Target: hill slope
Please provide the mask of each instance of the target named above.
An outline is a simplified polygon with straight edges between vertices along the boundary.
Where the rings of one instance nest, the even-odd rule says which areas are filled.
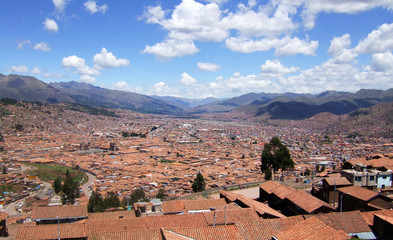
[[[28,76],[24,76],[12,74],[7,76],[0,74],[0,98],[11,98],[19,100],[27,101],[34,102],[32,101],[47,102],[66,102],[73,103],[76,101],[63,92],[33,77]]]

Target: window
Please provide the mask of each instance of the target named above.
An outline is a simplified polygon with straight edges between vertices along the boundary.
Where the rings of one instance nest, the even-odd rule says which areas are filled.
[[[388,176],[383,176],[383,179],[386,179],[387,177]]]
[[[361,179],[361,176],[355,176],[355,181],[359,181],[360,183]]]
[[[374,176],[370,176],[370,181],[374,181]]]

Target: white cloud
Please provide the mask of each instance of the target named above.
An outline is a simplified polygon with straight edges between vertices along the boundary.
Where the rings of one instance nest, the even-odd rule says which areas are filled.
[[[43,71],[38,67],[34,67],[31,71],[32,74],[39,74]]]
[[[258,51],[266,51],[274,48],[276,49],[275,54],[277,56],[285,56],[298,54],[311,55],[315,55],[315,52],[318,46],[318,41],[313,41],[301,40],[297,37],[293,38],[285,37],[281,39],[272,39],[266,38],[258,40],[249,39],[245,38],[228,38],[225,42],[226,47],[233,51],[245,53],[250,53]]]
[[[375,30],[368,34],[367,38],[359,42],[359,43],[355,48],[354,50],[359,53],[381,53],[386,51],[387,50],[393,50],[393,23],[391,24],[384,24],[380,26]]]
[[[10,72],[20,73],[24,73],[28,72],[28,68],[27,67],[23,65],[18,65],[20,66],[11,66],[11,68],[7,70]]]
[[[122,81],[118,82],[117,82],[113,84],[113,89],[117,90],[126,91],[132,91],[132,89],[126,82]]]
[[[80,76],[80,80],[81,82],[90,83],[88,84],[94,83],[96,82],[96,78],[94,77],[92,77],[88,75],[82,75]]]
[[[56,32],[58,31],[58,27],[57,23],[54,20],[47,18],[46,19],[43,23],[44,25],[44,29],[51,32]]]
[[[392,10],[393,8],[393,2],[389,0],[371,0],[367,1],[351,0],[340,1],[334,0],[311,0],[313,1],[306,0],[296,1],[304,4],[304,8],[302,14],[304,25],[306,29],[310,29],[314,27],[315,23],[315,19],[319,12],[331,13],[329,12],[354,14],[363,12],[379,7],[386,8]]]
[[[221,69],[221,66],[217,64],[213,63],[206,63],[198,62],[197,65],[200,70],[206,71],[215,72]]]
[[[59,79],[63,79],[68,78],[68,77],[62,74],[58,73],[51,73],[47,72],[42,75],[42,76],[46,78],[50,78],[54,79],[52,78]]]
[[[390,70],[393,70],[393,57],[392,53],[393,52],[387,51],[383,53],[377,53],[372,55],[372,62],[371,66],[372,70],[378,72],[382,72]]]
[[[125,58],[116,58],[113,54],[112,52],[108,52],[106,48],[102,48],[101,52],[94,55],[93,59],[94,65],[97,69],[110,68],[123,66],[127,66],[131,63]]]
[[[335,56],[339,55],[343,49],[346,49],[350,47],[351,43],[350,36],[349,34],[346,34],[340,37],[336,37],[331,40],[331,42],[330,46],[328,50],[328,54]]]
[[[261,71],[262,73],[275,74],[285,74],[294,73],[300,70],[299,69],[299,68],[294,67],[290,67],[288,68],[282,65],[280,61],[277,59],[273,60],[266,60],[266,62],[262,65],[261,66]]]
[[[48,45],[47,43],[43,42],[39,43],[37,43],[34,47],[35,50],[39,50],[44,51],[46,52],[51,50],[51,49]]]
[[[100,75],[100,71],[94,68],[91,68],[87,66],[84,59],[79,57],[75,55],[74,55],[67,57],[63,57],[62,62],[62,66],[67,70],[69,70],[73,68],[76,68],[76,71],[73,72],[77,74],[88,75]]]
[[[56,8],[59,12],[63,12],[65,8],[69,1],[70,0],[52,0],[52,1]]]
[[[21,50],[24,46],[25,45],[30,45],[31,44],[30,40],[26,40],[19,42],[17,48],[19,50]]]
[[[166,41],[159,43],[156,44],[152,46],[146,46],[143,52],[144,53],[154,54],[158,59],[167,60],[176,57],[181,57],[187,55],[191,55],[197,53],[199,50],[195,45],[193,41],[186,41],[171,39],[167,39]]]
[[[96,1],[88,0],[90,1],[85,2],[84,5],[87,11],[91,13],[92,14],[97,13],[95,12],[100,12],[105,13],[108,8],[109,7],[105,4],[101,5],[102,6],[97,5]]]
[[[184,71],[181,75],[181,79],[180,81],[182,85],[188,86],[192,86],[196,84],[197,80],[185,72]]]
[[[159,82],[155,84],[154,85],[154,93],[158,95],[164,95],[171,94],[173,90],[164,82]]]

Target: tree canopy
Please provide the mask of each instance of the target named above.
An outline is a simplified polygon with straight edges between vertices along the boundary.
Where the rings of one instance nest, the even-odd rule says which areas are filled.
[[[273,137],[270,141],[270,142],[265,144],[261,159],[261,169],[264,174],[269,168],[269,170],[274,169],[272,170],[276,171],[280,169],[284,170],[288,168],[293,168],[294,166],[294,162],[291,158],[288,148],[283,144],[282,143],[278,137]]]
[[[192,183],[192,188],[194,192],[199,192],[205,190],[205,181],[201,173],[199,172],[194,180],[193,185]]]
[[[101,194],[97,192],[93,191],[92,194],[89,199],[88,204],[88,211],[89,213],[96,212],[101,212],[104,210],[103,201]]]

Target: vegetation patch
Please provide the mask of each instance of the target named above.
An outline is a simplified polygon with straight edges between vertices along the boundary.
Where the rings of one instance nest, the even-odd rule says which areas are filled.
[[[72,177],[76,182],[79,182],[84,181],[80,184],[82,184],[88,180],[88,179],[83,171],[78,168],[71,168],[66,166],[55,164],[49,164],[29,163],[31,164],[26,164],[33,167],[36,169],[27,171],[27,174],[39,177],[41,180],[46,181],[50,181],[54,180],[59,177],[63,182],[66,178],[66,175],[67,169]]]

